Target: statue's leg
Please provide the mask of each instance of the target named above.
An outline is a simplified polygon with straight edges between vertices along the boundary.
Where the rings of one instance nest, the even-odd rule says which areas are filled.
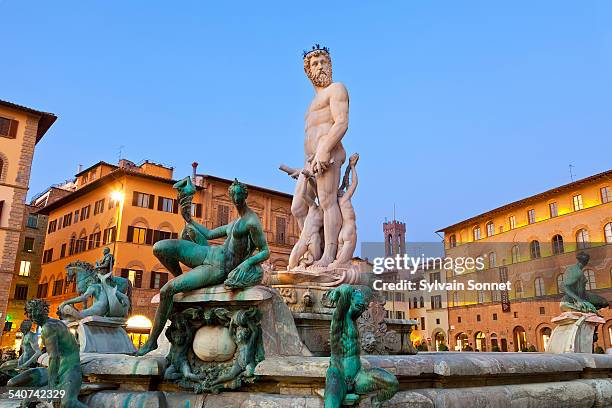
[[[299,227],[300,231],[303,230],[304,224],[308,211],[308,206],[306,201],[303,196],[304,187],[309,190],[308,182],[304,174],[300,173],[296,185],[292,201],[291,208],[291,214],[295,217]],[[306,195],[310,193],[307,189]]]
[[[330,366],[327,370],[326,375],[324,399],[324,408],[340,408],[343,401],[347,393],[347,389],[344,377],[338,368]]]
[[[7,383],[7,387],[42,387],[47,385],[48,381],[48,373],[47,369],[42,367],[38,367],[27,370],[10,379]]]
[[[88,407],[77,399],[79,395],[82,382],[82,374],[81,367],[79,366],[69,370],[62,379],[59,387],[66,391],[65,397],[61,399],[61,408],[86,408]]]
[[[588,301],[592,304],[598,309],[604,308],[609,306],[609,304],[608,300],[600,296],[593,293],[587,292],[586,296]]]
[[[292,250],[290,255],[287,269],[289,270],[297,266],[300,259],[306,251],[308,247],[306,240],[301,237],[294,246]]]
[[[156,312],[153,327],[146,343],[138,350],[137,355],[142,356],[157,348],[157,341],[168,319],[173,303],[173,296],[177,293],[198,289],[204,287],[222,283],[225,279],[225,273],[221,264],[218,263],[214,264],[208,264],[199,266],[186,273],[181,275],[166,283],[160,290],[160,302]]]
[[[190,241],[182,240],[171,239],[159,241],[153,245],[153,253],[167,270],[171,272],[174,276],[178,276],[182,274],[181,263],[191,268],[201,265],[205,262],[209,247],[196,244]]]
[[[317,185],[318,195],[323,212],[324,234],[324,249],[322,257],[313,265],[326,267],[335,259],[337,251],[338,239],[339,232],[342,224],[342,218],[340,209],[338,203],[337,191],[340,178],[340,163],[331,165],[327,170],[317,176]]]
[[[385,370],[378,368],[374,368],[366,370],[362,368],[357,375],[355,379],[355,392],[358,394],[368,394],[376,391],[376,395],[372,399],[372,403],[374,407],[380,407],[384,401],[391,399],[396,394],[399,389],[399,383],[395,375]]]

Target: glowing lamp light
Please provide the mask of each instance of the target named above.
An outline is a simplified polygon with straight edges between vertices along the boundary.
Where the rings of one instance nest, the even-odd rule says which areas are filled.
[[[143,328],[147,329],[152,327],[152,323],[147,317],[140,315],[136,315],[129,318],[126,323],[128,328]]]
[[[122,202],[124,197],[123,193],[119,191],[113,191],[111,194],[111,199],[115,202]]]

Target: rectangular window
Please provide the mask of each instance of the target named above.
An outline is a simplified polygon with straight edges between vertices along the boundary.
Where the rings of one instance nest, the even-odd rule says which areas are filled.
[[[457,317],[458,323],[461,323],[461,317],[459,316]]]
[[[45,263],[51,262],[53,257],[53,248],[51,248],[43,251],[43,255],[42,262]]]
[[[158,289],[162,287],[167,283],[168,279],[168,274],[164,272],[151,272],[151,281],[150,288],[153,289]]]
[[[553,218],[558,216],[558,207],[556,202],[552,202],[554,203],[549,203],[549,207],[550,217]]]
[[[134,190],[133,195],[132,205],[137,207],[153,209],[154,197],[156,196],[140,192],[135,191]]]
[[[30,237],[25,237],[24,242],[23,251],[27,252],[31,252],[30,253],[34,251],[34,238]]]
[[[191,212],[191,216],[197,218],[201,218],[202,216],[202,204],[196,203],[192,203]]]
[[[425,326],[425,317],[421,317],[420,320],[421,330],[425,330],[426,329]]]
[[[509,217],[509,221],[510,229],[515,229],[516,227],[516,219],[514,215],[513,215]]]
[[[286,219],[283,217],[276,217],[276,242],[282,244],[286,243]]]
[[[70,226],[72,222],[72,212],[68,214],[67,214],[64,216],[63,225],[64,228]]]
[[[602,187],[600,190],[600,195],[602,204],[612,202],[612,191],[610,187],[606,186],[607,187]]]
[[[48,283],[43,283],[45,284],[38,284],[37,293],[37,298],[43,298],[47,297],[48,293]]]
[[[177,201],[170,198],[163,197],[159,196],[161,197],[158,197],[158,205],[157,209],[160,211],[168,212],[172,213],[173,211],[174,213],[175,201]]]
[[[543,315],[545,314],[545,307],[540,307],[539,310],[540,310],[540,314]]]
[[[15,288],[15,300],[25,300],[27,299],[28,287],[27,285],[17,284]]]
[[[431,308],[434,309],[441,309],[442,307],[442,301],[441,295],[434,295],[436,296],[431,296]]]
[[[0,117],[0,136],[13,139],[16,138],[17,131],[18,125],[18,121],[2,117]]]
[[[147,229],[139,227],[128,226],[127,237],[127,242],[130,242],[138,244],[145,244],[147,240]],[[151,241],[152,243],[152,236]]]
[[[482,315],[478,314],[477,314],[476,318],[477,316],[477,321],[480,322],[481,320],[481,316]]]
[[[57,220],[52,220],[54,221],[49,222],[48,229],[48,233],[51,233],[56,231]]]
[[[63,222],[63,216],[60,216],[58,219],[58,223],[57,228],[58,230],[62,228]]]
[[[493,313],[492,318],[493,320],[497,320],[497,313]]]
[[[96,201],[94,204],[94,215],[96,215],[101,213],[104,211],[104,207],[105,199],[103,199]]]
[[[23,260],[20,262],[20,266],[19,275],[22,276],[30,276],[31,266],[31,262],[29,261]]]
[[[217,207],[217,222],[216,227],[226,225],[229,223],[229,216],[230,210],[229,206],[220,204]]]
[[[430,283],[442,282],[441,281],[441,276],[440,272],[435,272],[430,274]]]
[[[75,210],[74,215],[74,223],[76,224],[79,220],[79,210]]]
[[[60,258],[64,258],[66,255],[66,243],[63,243],[61,247]]]
[[[122,269],[121,272],[121,276],[128,279],[132,284],[133,286],[137,288],[141,288],[142,286],[142,278],[143,272],[142,270]]]
[[[81,209],[80,220],[82,221],[89,218],[90,206],[89,204],[88,206],[84,207]]]
[[[536,222],[535,215],[535,211],[534,209],[530,209],[529,211],[528,209],[528,223],[531,224],[535,223]]]
[[[578,211],[583,209],[583,204],[582,195],[578,194],[580,195],[577,195],[573,196],[573,206],[575,211]]]
[[[32,228],[37,228],[38,220],[38,214],[29,214],[28,216],[27,223],[27,227]]]

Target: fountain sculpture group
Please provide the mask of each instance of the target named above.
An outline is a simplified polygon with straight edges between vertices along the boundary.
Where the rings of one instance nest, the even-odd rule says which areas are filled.
[[[248,187],[235,179],[227,191],[239,217],[211,231],[191,217],[192,200],[196,190],[189,177],[174,184],[185,226],[178,239],[159,240],[152,252],[174,277],[162,287],[154,325],[146,343],[136,351],[123,328],[131,306],[131,285],[129,280],[112,275],[114,259],[106,247],[102,259],[94,265],[78,261],[67,264],[67,279],[76,283],[78,296],[59,305],[59,320],[48,317],[48,303],[38,299],[27,301],[26,313],[33,320],[22,323],[22,354],[18,360],[4,364],[0,371],[12,377],[8,386],[34,386],[62,390],[62,407],[85,406],[78,398],[83,376],[82,364],[86,364],[89,381],[121,375],[122,381],[142,383],[142,378],[157,376],[145,389],[165,389],[163,405],[189,407],[194,396],[233,390],[263,392],[274,387],[268,382],[255,387],[264,375],[279,382],[278,389],[285,393],[302,394],[320,380],[315,372],[320,362],[311,352],[329,351],[319,405],[330,408],[356,404],[369,394],[371,406],[381,407],[399,391],[398,373],[413,370],[410,358],[424,358],[410,355],[398,360],[364,360],[360,350],[382,353],[397,351],[398,343],[383,321],[382,306],[371,297],[367,264],[353,257],[357,236],[356,217],[351,201],[358,184],[357,170],[358,154],[351,155],[341,181],[341,170],[347,156],[341,141],[348,127],[349,98],[345,86],[333,81],[329,49],[317,45],[304,53],[304,69],[316,92],[306,114],[304,163],[301,168],[280,167],[297,181],[291,209],[302,233],[291,251],[287,270],[275,270],[267,261],[270,253],[260,219],[247,203]],[[588,262],[588,255],[579,253],[578,263],[565,273],[565,295],[561,306],[568,310],[553,333],[550,352],[588,351],[597,321],[596,311],[608,302],[586,291],[582,269]],[[96,406],[145,406],[143,402],[101,392],[82,399]],[[329,324],[329,340],[312,341],[302,326],[296,326],[300,316]],[[465,362],[454,363],[452,359],[431,367],[445,368],[436,378],[465,369]],[[395,406],[433,400],[435,395],[408,393]],[[31,332],[32,321],[40,327],[46,352],[42,357],[35,333]],[[359,327],[374,327],[361,342]],[[211,246],[208,240],[225,237],[223,245]],[[80,303],[86,306],[77,309],[74,305]],[[180,264],[190,268],[185,273]],[[379,366],[392,367],[393,372]]]

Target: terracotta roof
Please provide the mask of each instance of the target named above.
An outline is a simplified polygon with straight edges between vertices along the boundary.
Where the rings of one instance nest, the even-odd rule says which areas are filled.
[[[40,111],[20,105],[11,102],[0,100],[0,105],[16,110],[17,110],[31,114],[33,114],[40,117],[37,130],[36,143],[40,141],[44,135],[57,119],[57,116],[52,113],[44,112]]]
[[[612,180],[612,170],[609,170],[560,186],[549,190],[505,205],[489,211],[464,220],[450,226],[440,229],[435,232],[445,232],[451,229],[455,229],[476,223],[480,218],[488,218],[494,215],[511,210],[517,207],[523,206],[541,200],[550,196],[564,192],[568,190],[572,190],[582,185],[601,179],[607,179]]]
[[[118,166],[108,163],[104,161],[100,161],[82,170],[76,174],[75,173],[75,177],[79,177],[79,176],[100,165],[106,165],[112,167],[116,169],[118,168]]]

